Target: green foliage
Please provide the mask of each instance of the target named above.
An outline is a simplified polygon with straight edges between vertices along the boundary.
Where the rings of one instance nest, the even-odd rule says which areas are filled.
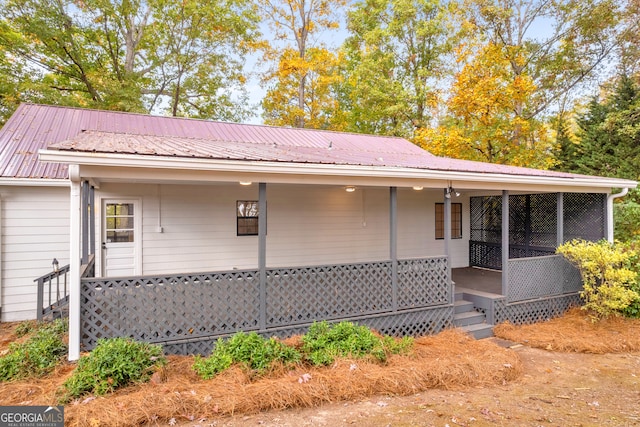
[[[63,358],[67,351],[67,347],[63,339],[67,329],[67,323],[61,320],[56,320],[55,322],[33,326],[31,322],[28,327],[20,328],[22,332],[33,334],[27,340],[21,343],[14,343],[9,346],[9,353],[0,359],[0,381],[7,381],[32,377],[38,377],[48,374]]]
[[[629,268],[637,274],[637,278],[640,278],[640,240],[630,240],[619,244],[621,248],[629,257]],[[640,297],[630,303],[629,306],[622,310],[625,317],[640,318]],[[640,295],[640,280],[636,280],[635,282],[629,284],[629,289]]]
[[[219,339],[211,355],[206,358],[197,357],[192,368],[204,379],[209,379],[231,366],[234,362],[259,375],[264,373],[277,362],[287,365],[297,363],[300,359],[300,355],[294,348],[287,346],[274,338],[266,339],[254,332],[247,333],[239,332],[227,340]]]
[[[563,255],[579,269],[584,283],[583,290],[581,296],[585,303],[583,309],[589,310],[595,313],[596,318],[605,318],[611,315],[622,314],[633,304],[640,300],[640,295],[632,289],[637,286],[636,282],[637,276],[636,272],[630,269],[632,258],[636,256],[634,251],[626,251],[605,241],[595,242],[590,242],[582,240],[574,240],[558,247],[557,252]]]
[[[19,324],[14,331],[17,337],[22,337],[36,330],[38,326],[36,322],[32,321],[24,321]]]
[[[63,401],[68,401],[88,393],[100,395],[110,392],[132,383],[143,382],[149,379],[154,369],[166,363],[161,346],[147,343],[137,342],[129,338],[111,338],[100,340],[95,349],[87,356],[81,358],[76,369],[73,374],[63,385]]]
[[[586,111],[577,117],[579,143],[569,147],[565,147],[558,157],[562,160],[561,168],[568,171],[593,175],[609,176],[637,180],[640,175],[640,124],[637,118],[640,113],[640,82],[632,77],[622,75],[616,79],[615,84],[611,87],[602,87],[604,95],[601,99],[595,98],[591,100]],[[573,152],[567,152],[570,147]]]
[[[635,197],[631,196],[624,197],[621,201],[614,203],[615,239],[622,242],[631,242],[640,239],[640,205],[637,201],[637,190],[632,193],[635,193]]]
[[[391,337],[382,337],[375,335],[367,326],[359,326],[349,322],[342,322],[335,325],[331,325],[324,321],[315,323],[309,328],[309,332],[303,336],[303,344],[302,349],[305,356],[313,365],[328,365],[334,362],[335,358],[341,357],[365,358],[370,357],[381,362],[385,362],[389,354],[397,354],[409,349],[413,343],[412,338],[406,338],[398,343]]]

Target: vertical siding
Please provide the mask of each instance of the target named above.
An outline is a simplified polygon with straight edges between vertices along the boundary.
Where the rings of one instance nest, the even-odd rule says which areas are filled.
[[[36,318],[37,286],[34,279],[51,271],[53,257],[57,258],[62,266],[68,264],[69,244],[69,189],[53,187],[28,187],[8,186],[0,188],[2,213],[0,230],[2,234],[1,245],[2,270],[1,274],[2,310],[1,321],[16,321]]]

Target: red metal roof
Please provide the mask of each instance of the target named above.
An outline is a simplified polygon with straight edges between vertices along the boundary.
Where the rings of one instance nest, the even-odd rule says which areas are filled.
[[[198,158],[328,164],[362,166],[381,166],[482,173],[572,178],[577,175],[557,172],[444,158],[433,155],[402,138],[349,133],[240,124],[54,106],[22,104],[0,131],[0,176],[18,178],[67,178],[67,165],[38,161],[38,150],[46,148],[59,150]]]
[[[223,141],[229,153],[244,146],[249,152],[259,153],[265,146],[276,145],[282,149],[286,147],[324,150],[329,147],[338,147],[353,153],[368,153],[377,157],[394,154],[423,155],[427,152],[401,138],[302,129],[282,128],[258,125],[250,125],[190,119],[44,105],[22,104],[0,131],[0,177],[29,178],[67,178],[67,165],[38,162],[37,154],[38,150],[56,145],[64,141],[73,140],[84,131],[88,135],[97,135],[89,131],[140,136],[139,151],[153,154],[143,144],[154,142],[155,146],[175,146],[177,156],[190,150],[207,152],[206,144],[210,143],[219,146]],[[110,152],[129,152],[120,145],[118,150],[106,150]],[[191,139],[200,141],[196,150]],[[163,138],[143,138],[142,136]],[[291,161],[283,157],[282,161]]]

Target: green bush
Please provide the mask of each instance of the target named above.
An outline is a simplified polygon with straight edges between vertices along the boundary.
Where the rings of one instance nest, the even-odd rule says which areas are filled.
[[[209,379],[236,363],[255,374],[261,375],[277,362],[287,365],[296,363],[300,361],[300,355],[297,350],[282,343],[274,338],[266,339],[254,332],[247,333],[239,332],[227,340],[219,339],[210,356],[206,358],[197,357],[192,367],[202,379]]]
[[[22,333],[32,335],[21,343],[12,343],[9,347],[9,352],[4,356],[0,358],[0,381],[5,381],[44,376],[53,370],[57,364],[61,362],[67,352],[67,346],[64,341],[64,337],[67,330],[67,323],[59,319],[51,323],[31,324],[23,329]]]
[[[584,301],[583,309],[592,311],[596,318],[604,318],[616,314],[624,314],[629,307],[639,302],[640,294],[633,290],[637,287],[637,273],[630,268],[636,253],[631,250],[623,250],[620,245],[616,246],[606,241],[592,242],[581,240],[574,240],[558,247],[557,252],[563,255],[579,269],[584,285],[581,296]]]
[[[133,383],[144,382],[148,380],[155,369],[166,363],[161,346],[147,343],[137,342],[129,338],[112,338],[99,340],[94,350],[87,356],[81,357],[74,372],[63,385],[64,391],[63,402],[89,393],[98,395],[102,395]]]
[[[390,337],[382,337],[375,335],[367,326],[359,326],[349,322],[343,322],[333,325],[323,321],[312,324],[308,333],[303,336],[302,350],[307,360],[314,365],[328,365],[334,362],[335,358],[340,357],[366,358],[370,357],[381,362],[385,362],[389,354],[396,354],[406,351],[412,347],[414,341],[408,337],[398,341]]]
[[[636,281],[629,284],[629,289],[640,295],[640,284],[638,278],[640,278],[640,240],[630,240],[621,244],[621,248],[629,257],[629,263],[628,268],[636,273]],[[627,317],[640,318],[640,297],[631,302],[622,312]]]

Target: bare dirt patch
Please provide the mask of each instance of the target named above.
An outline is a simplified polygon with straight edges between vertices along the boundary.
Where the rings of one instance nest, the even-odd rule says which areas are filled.
[[[201,381],[191,370],[192,357],[171,357],[168,365],[151,383],[133,386],[104,397],[90,397],[66,406],[65,417],[68,425],[95,426],[105,425],[258,426],[451,426],[640,426],[640,354],[632,343],[640,335],[635,328],[640,322],[614,319],[600,325],[594,336],[593,323],[582,323],[583,312],[577,311],[560,319],[531,326],[498,328],[499,334],[509,335],[510,342],[497,338],[475,341],[456,331],[447,331],[437,336],[419,338],[414,356],[393,356],[385,366],[360,361],[342,360],[328,368],[301,367],[292,371],[276,371],[259,380],[251,379],[239,369],[233,369],[211,380]],[[0,384],[0,404],[51,404],[55,402],[55,391],[74,368],[65,364],[47,379]],[[590,343],[589,350],[576,350],[577,346],[554,341],[558,336],[571,337],[569,341]],[[593,344],[598,341],[608,344],[606,354],[593,354]],[[625,337],[617,340],[621,345],[611,346],[617,335]],[[542,349],[528,347],[537,342]]]

